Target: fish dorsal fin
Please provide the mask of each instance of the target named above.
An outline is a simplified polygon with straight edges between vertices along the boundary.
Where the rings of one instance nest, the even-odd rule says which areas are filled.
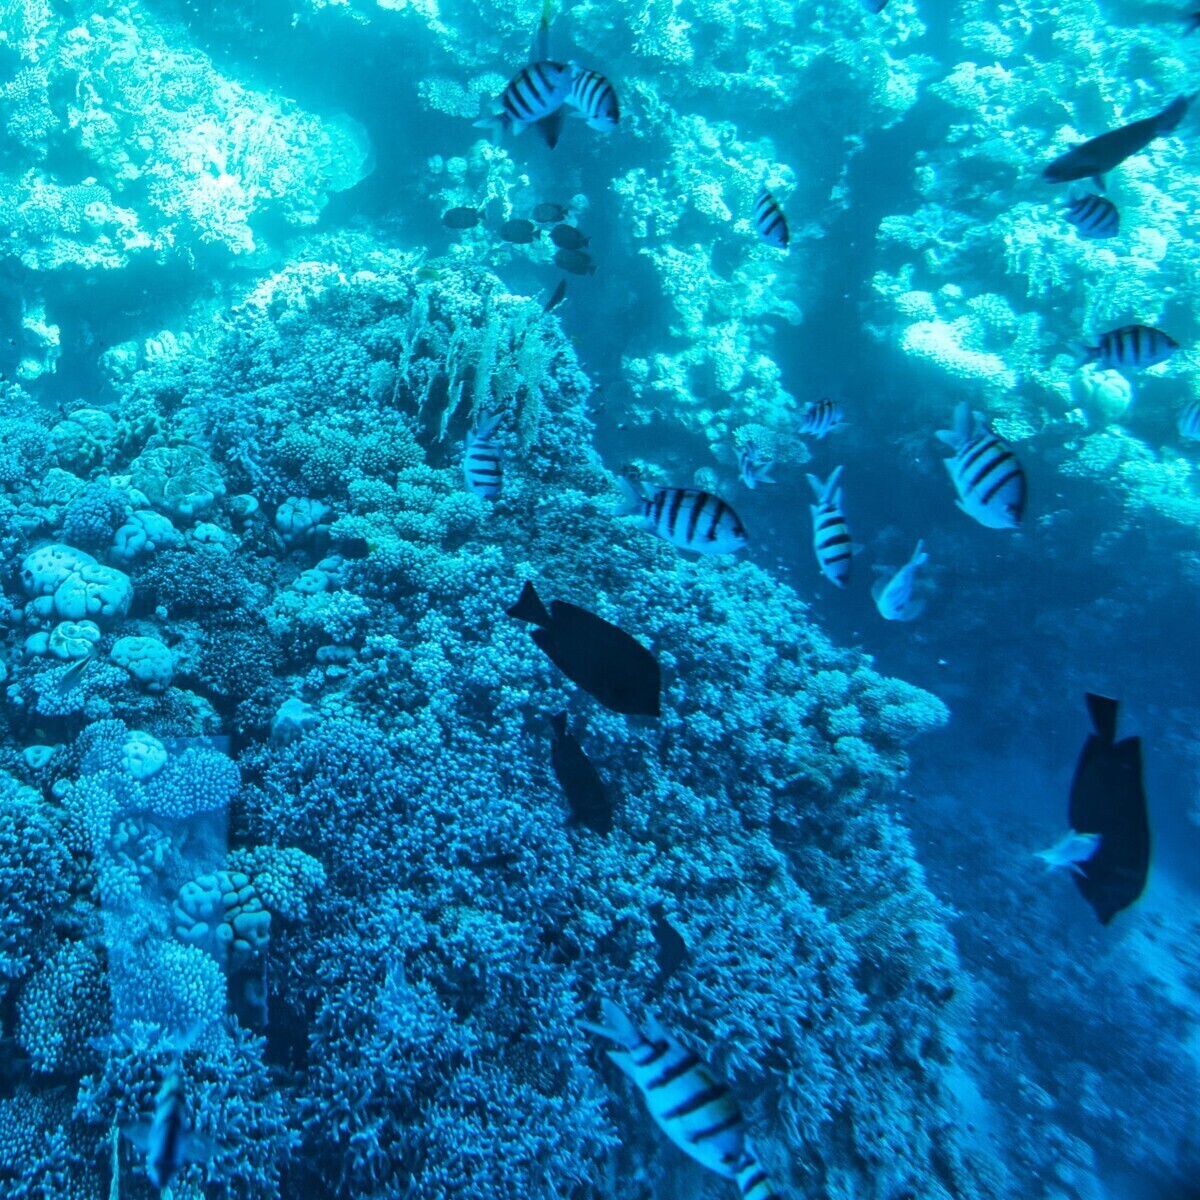
[[[143,1121],[122,1127],[121,1132],[137,1150],[143,1153],[147,1152],[149,1143],[150,1123]]]
[[[536,62],[546,61],[550,58],[549,49],[549,31],[553,13],[552,0],[544,0],[540,19],[535,31],[531,45],[531,61]]]
[[[517,619],[545,628],[552,624],[552,618],[540,600],[531,582],[526,581],[518,600],[512,607],[507,610],[507,614]]]
[[[1086,697],[1087,708],[1097,736],[1104,742],[1108,744],[1115,742],[1119,702],[1110,698],[1088,693]]]

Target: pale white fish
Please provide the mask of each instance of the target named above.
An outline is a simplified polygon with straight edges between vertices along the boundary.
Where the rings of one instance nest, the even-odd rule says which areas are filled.
[[[1035,852],[1035,857],[1041,860],[1051,869],[1067,869],[1079,875],[1084,874],[1079,864],[1089,862],[1099,849],[1102,835],[1095,833],[1081,833],[1071,830],[1053,846],[1046,850]]]
[[[872,594],[878,610],[885,620],[910,621],[919,616],[925,607],[925,599],[913,599],[916,571],[930,559],[923,549],[923,540],[919,540],[910,561],[889,577],[877,580],[872,588]],[[876,566],[875,570],[886,574],[892,568]]]

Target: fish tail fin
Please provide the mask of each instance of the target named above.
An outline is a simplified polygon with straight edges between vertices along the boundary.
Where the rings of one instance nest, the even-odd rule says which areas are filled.
[[[499,140],[514,124],[507,113],[498,113],[472,122],[474,127],[488,130],[495,140]]]
[[[548,627],[552,622],[550,615],[538,596],[531,581],[526,581],[517,602],[507,610],[507,615],[526,622],[542,627]]]
[[[1195,97],[1196,93],[1189,95],[1181,95],[1172,100],[1155,118],[1155,130],[1160,135],[1172,132],[1178,127]]]
[[[819,504],[824,504],[830,500],[838,489],[840,477],[844,467],[839,465],[831,473],[826,481],[822,482],[819,477],[810,474],[806,476],[815,494]]]
[[[640,1032],[629,1017],[614,1003],[606,999],[601,999],[602,1023],[583,1021],[575,1022],[579,1028],[599,1035],[616,1042],[628,1049],[638,1045],[642,1037]]]
[[[911,559],[910,560],[911,564],[918,567],[923,565],[929,561],[929,556],[924,547],[924,543],[923,539],[919,539]]]
[[[1107,744],[1115,743],[1119,702],[1110,698],[1088,693],[1086,697],[1087,708],[1097,736]]]
[[[620,476],[617,481],[622,494],[613,515],[620,516],[637,514],[643,511],[645,499],[641,491],[626,476]]]
[[[564,737],[567,731],[567,713],[563,711],[552,716],[551,723],[556,737],[560,738]]]
[[[949,430],[938,430],[935,435],[940,441],[952,448],[956,448],[968,440],[971,432],[971,411],[968,402],[962,401],[956,407],[954,413],[954,427]]]
[[[148,1149],[150,1129],[150,1123],[145,1120],[121,1126],[121,1133],[139,1151],[145,1153]]]
[[[1090,346],[1081,341],[1073,341],[1068,345],[1074,360],[1074,365],[1076,369],[1096,360],[1099,352],[1098,348]]]
[[[471,434],[472,440],[476,442],[484,441],[492,437],[498,428],[501,420],[501,414],[491,414],[484,410],[480,413]]]

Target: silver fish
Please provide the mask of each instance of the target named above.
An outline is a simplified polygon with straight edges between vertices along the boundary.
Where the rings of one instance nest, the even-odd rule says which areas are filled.
[[[968,404],[962,401],[955,409],[955,429],[938,431],[936,435],[940,441],[954,449],[955,454],[944,462],[958,495],[957,507],[985,527],[1000,529],[1016,529],[1021,525],[1026,499],[1026,482],[1023,468],[1009,445],[991,432],[982,416],[972,414]]]
[[[808,480],[817,498],[817,503],[810,506],[813,522],[814,551],[822,573],[839,588],[845,587],[849,578],[854,548],[842,508],[842,495],[840,480],[843,467],[838,465],[824,484],[817,476],[807,475]]]
[[[500,495],[502,484],[502,451],[493,438],[500,423],[500,416],[493,416],[483,413],[476,425],[466,436],[463,470],[467,489],[483,499],[494,500]]]
[[[671,487],[655,489],[647,495],[623,478],[619,480],[623,495],[615,515],[637,515],[644,528],[679,548],[703,554],[721,554],[734,553],[748,545],[747,534],[735,511],[716,495],[698,489]]]
[[[1081,876],[1085,874],[1079,865],[1092,859],[1098,851],[1102,835],[1095,833],[1079,833],[1071,829],[1052,847],[1046,850],[1036,852],[1034,856],[1042,861],[1051,869],[1066,869]]]
[[[929,556],[923,551],[923,540],[919,540],[910,561],[886,579],[879,579],[872,588],[872,596],[881,615],[887,620],[908,622],[919,616],[925,607],[925,600],[913,598],[916,571],[928,561]],[[877,571],[888,572],[890,568],[875,567]]]

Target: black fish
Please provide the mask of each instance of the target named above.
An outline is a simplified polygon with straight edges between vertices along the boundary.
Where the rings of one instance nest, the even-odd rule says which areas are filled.
[[[1042,172],[1043,178],[1052,183],[1067,182],[1091,177],[1102,190],[1105,175],[1129,157],[1139,152],[1157,137],[1174,131],[1186,113],[1193,96],[1179,96],[1157,114],[1104,133],[1071,149],[1048,164]]]
[[[589,244],[590,238],[586,236],[577,228],[566,224],[558,224],[551,230],[551,239],[557,247],[570,250],[577,250]]]
[[[526,582],[518,601],[507,614],[538,626],[530,636],[564,674],[609,710],[630,715],[660,716],[661,671],[655,656],[632,636],[589,611],[567,602],[553,601],[548,612],[530,582]]]
[[[861,0],[862,7],[867,11],[873,14],[877,14],[881,12],[887,4],[887,0]]]
[[[591,275],[595,273],[596,266],[591,256],[579,249],[569,249],[559,248],[554,255],[554,263],[562,269],[577,275]]]
[[[461,230],[473,228],[478,225],[482,217],[482,210],[464,206],[451,209],[443,214],[442,221],[445,226],[452,229]]]
[[[614,806],[602,779],[576,739],[567,731],[567,715],[563,711],[552,718],[555,737],[552,744],[551,761],[554,772],[566,796],[571,812],[568,823],[583,825],[599,834],[606,835],[612,831]]]
[[[541,223],[557,223],[562,221],[566,218],[568,211],[564,206],[553,203],[539,203],[532,211],[531,215],[534,221]]]
[[[1076,865],[1075,882],[1103,925],[1108,925],[1116,914],[1140,897],[1147,879],[1150,855],[1150,832],[1143,780],[1140,738],[1132,737],[1116,742],[1118,701],[1088,693],[1085,699],[1095,732],[1089,735],[1083,747],[1071,786],[1068,817],[1071,830],[1100,835],[1099,846],[1090,858]]]
[[[500,229],[501,238],[511,243],[518,244],[530,244],[540,232],[531,221],[523,218],[517,218],[505,222]]]
[[[660,987],[687,958],[689,954],[688,948],[682,935],[666,919],[663,904],[655,902],[649,910],[652,922],[652,932],[657,944],[656,958],[659,970],[654,982],[656,987]]]
[[[561,279],[550,296],[543,306],[543,313],[548,313],[560,304],[565,299],[567,291],[567,280]]]

